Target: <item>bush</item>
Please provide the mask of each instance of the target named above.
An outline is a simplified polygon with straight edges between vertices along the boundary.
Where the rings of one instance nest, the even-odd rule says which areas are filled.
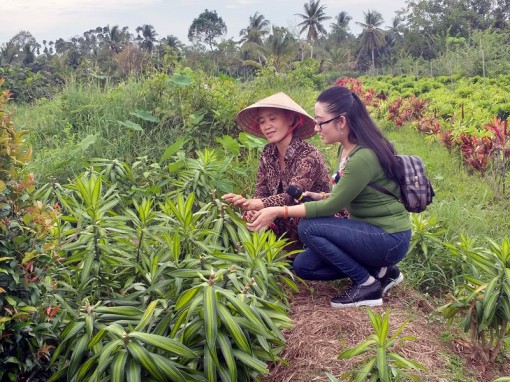
[[[53,232],[59,216],[59,206],[52,207],[34,199],[34,176],[25,172],[25,164],[31,159],[31,151],[24,139],[24,132],[16,129],[8,112],[4,109],[10,95],[7,91],[0,95],[0,332],[0,380],[5,381],[31,380],[42,381],[48,378],[50,353],[54,347],[57,330],[59,309],[55,307],[49,293],[53,287],[46,276],[54,265],[53,251],[57,245]]]

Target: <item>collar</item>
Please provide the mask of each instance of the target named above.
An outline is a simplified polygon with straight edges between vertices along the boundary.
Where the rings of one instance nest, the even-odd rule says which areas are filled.
[[[284,160],[287,161],[290,159],[294,158],[300,150],[304,142],[302,139],[293,136],[290,142],[285,153]],[[278,150],[276,145],[274,144],[270,144],[269,150],[269,154],[276,160],[278,160]]]

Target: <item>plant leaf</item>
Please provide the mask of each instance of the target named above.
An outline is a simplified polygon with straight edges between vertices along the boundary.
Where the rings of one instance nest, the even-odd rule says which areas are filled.
[[[124,120],[126,121],[117,121],[120,125],[125,127],[131,130],[138,131],[143,131],[143,128],[138,124],[128,120]]]

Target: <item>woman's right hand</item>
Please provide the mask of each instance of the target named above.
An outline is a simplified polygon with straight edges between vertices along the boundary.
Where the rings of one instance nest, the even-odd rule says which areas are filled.
[[[238,194],[230,193],[229,193],[222,196],[221,199],[226,201],[227,203],[235,206],[239,206],[246,202],[247,199],[243,196]]]
[[[259,210],[265,207],[261,199],[248,199],[241,195],[231,193],[221,196],[222,200],[224,200],[228,203],[235,206],[241,207],[244,211]]]
[[[261,231],[269,227],[278,216],[279,210],[280,212],[281,207],[267,207],[255,212],[247,226],[250,231]]]

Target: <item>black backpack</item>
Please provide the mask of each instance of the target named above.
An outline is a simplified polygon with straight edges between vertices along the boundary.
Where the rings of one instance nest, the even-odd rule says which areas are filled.
[[[418,156],[406,155],[396,155],[396,157],[403,167],[405,176],[400,183],[401,197],[399,197],[390,191],[376,183],[369,183],[370,186],[385,194],[393,196],[403,203],[407,211],[418,213],[424,211],[431,202],[435,194],[432,186],[429,180],[426,176],[422,159]]]

